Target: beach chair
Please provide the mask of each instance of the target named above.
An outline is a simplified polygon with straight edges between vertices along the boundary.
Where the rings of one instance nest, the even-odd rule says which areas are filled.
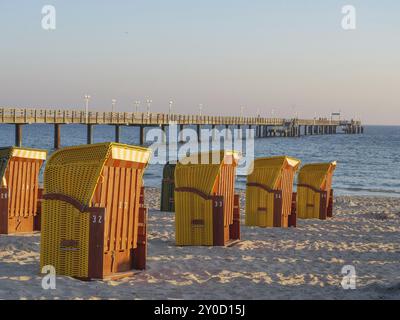
[[[297,201],[296,210],[297,218],[304,219],[320,219],[324,220],[328,217],[332,217],[333,207],[333,198],[332,179],[337,163],[336,162],[308,164],[303,166],[299,171],[297,189]]]
[[[284,156],[264,158],[256,159],[253,164],[252,173],[247,176],[246,193],[245,222],[247,226],[274,227],[282,227],[295,226],[295,223],[289,224],[289,217],[291,213],[294,176],[300,164],[300,160]]]
[[[163,176],[161,192],[160,211],[170,212],[174,212],[175,211],[174,200],[174,192],[175,188],[174,177],[176,164],[172,164],[168,163],[164,166],[163,171]]]
[[[0,175],[1,179],[0,194],[0,234],[20,233],[38,231],[39,207],[39,197],[40,193],[39,182],[39,174],[43,163],[46,159],[47,151],[43,150],[14,147],[8,147],[4,148],[0,148]]]
[[[44,172],[44,190],[42,206],[42,229],[40,267],[51,265],[55,267],[57,275],[64,275],[86,280],[95,279],[114,279],[134,274],[136,270],[146,269],[147,232],[146,228],[147,212],[144,206],[143,181],[142,177],[150,157],[150,149],[114,143],[102,143],[64,148],[55,152],[49,159]]]
[[[181,246],[221,246],[230,245],[240,239],[239,196],[234,194],[235,177],[239,154],[233,151],[214,151],[194,155],[182,160],[176,165],[175,174],[175,211],[176,245]]]

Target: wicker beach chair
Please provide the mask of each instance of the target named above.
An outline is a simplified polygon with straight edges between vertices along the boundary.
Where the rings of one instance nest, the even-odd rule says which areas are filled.
[[[171,212],[175,212],[174,197],[175,184],[174,180],[175,170],[176,164],[172,164],[168,163],[164,166],[163,171],[163,176],[161,192],[160,211]]]
[[[336,162],[309,164],[305,165],[300,169],[298,177],[296,214],[299,219],[320,219],[324,220],[328,217],[332,217],[333,207],[333,198],[332,179],[337,163]]]
[[[0,194],[0,234],[5,234],[27,232],[38,231],[40,207],[39,202],[41,191],[39,187],[39,175],[41,167],[47,156],[47,151],[36,149],[13,147],[0,148],[0,175],[1,179]]]
[[[300,164],[300,160],[284,156],[278,156],[280,157],[260,158],[255,160],[252,173],[247,176],[245,222],[247,226],[274,227],[282,227],[295,226],[295,223],[289,224],[289,217],[291,213],[294,176]]]
[[[41,266],[52,265],[56,268],[57,275],[64,275],[84,279],[97,279],[114,278],[131,275],[133,269],[144,269],[146,265],[147,232],[146,228],[147,212],[144,206],[142,177],[150,157],[150,151],[145,148],[112,143],[97,144],[69,147],[58,150],[49,158],[44,175],[44,190],[42,210]]]
[[[176,244],[180,246],[190,245],[219,246],[229,245],[240,238],[239,201],[239,196],[234,194],[235,175],[239,157],[238,152],[224,151],[216,151],[207,153],[196,154],[179,162],[175,170],[175,208]]]

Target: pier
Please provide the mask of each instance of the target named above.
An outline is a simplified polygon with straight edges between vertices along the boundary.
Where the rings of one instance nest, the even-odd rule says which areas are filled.
[[[178,125],[180,130],[185,126],[196,126],[199,133],[202,126],[218,127],[241,129],[246,128],[255,129],[255,138],[280,137],[297,137],[310,135],[353,134],[362,134],[364,129],[360,121],[352,120],[334,120],[325,118],[311,119],[294,119],[234,116],[223,116],[193,115],[138,112],[88,112],[77,110],[66,110],[19,108],[0,108],[0,124],[11,124],[15,126],[15,146],[22,146],[23,126],[31,124],[48,124],[54,126],[54,148],[58,149],[61,145],[60,127],[63,125],[74,124],[87,125],[87,143],[91,144],[93,140],[93,126],[100,125],[111,125],[115,127],[115,142],[120,142],[120,126],[134,126],[139,127],[139,137],[141,146],[145,141],[145,128],[157,126],[164,130],[172,123]]]

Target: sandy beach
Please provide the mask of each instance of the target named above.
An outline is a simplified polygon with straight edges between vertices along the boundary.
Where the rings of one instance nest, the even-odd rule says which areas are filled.
[[[176,247],[174,243],[174,213],[159,212],[159,190],[149,187],[146,191],[146,199],[149,209],[149,224],[148,269],[131,278],[105,282],[100,281],[84,282],[67,277],[57,277],[56,290],[42,290],[39,269],[39,256],[40,234],[31,234],[12,236],[0,236],[0,299],[400,299],[400,198],[349,196],[337,197],[335,201],[334,218],[326,221],[312,220],[298,220],[298,228],[284,229],[266,229],[242,226],[242,241],[234,247]],[[344,290],[341,285],[342,277],[341,270],[344,265],[354,265],[357,275],[357,288],[353,290]],[[243,208],[244,200],[242,193],[241,202]]]

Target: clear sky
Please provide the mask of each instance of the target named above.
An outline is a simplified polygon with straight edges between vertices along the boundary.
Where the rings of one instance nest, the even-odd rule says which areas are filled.
[[[83,94],[91,93],[91,110],[109,110],[112,98],[117,99],[117,111],[132,111],[135,99],[143,101],[149,96],[153,101],[152,111],[168,111],[168,101],[173,98],[175,112],[197,113],[199,103],[203,105],[203,114],[240,115],[240,106],[245,106],[245,115],[254,116],[259,108],[262,116],[269,116],[290,117],[297,113],[301,117],[328,116],[331,112],[341,110],[344,117],[357,117],[369,124],[400,124],[400,1],[396,0],[273,0],[84,0],[44,1],[0,0],[0,106],[83,108]],[[346,31],[341,28],[342,13],[341,8],[348,3],[357,8],[357,30]],[[54,5],[57,11],[56,30],[47,32],[41,28],[42,5]]]

